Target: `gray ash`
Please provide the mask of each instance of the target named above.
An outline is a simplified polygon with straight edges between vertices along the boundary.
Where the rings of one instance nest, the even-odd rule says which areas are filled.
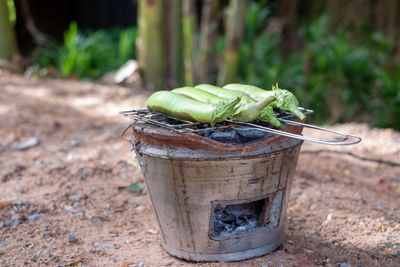
[[[257,201],[231,205],[225,205],[222,203],[217,204],[213,209],[211,221],[211,235],[213,238],[220,239],[231,238],[241,234],[247,233],[257,228],[266,228],[271,229],[276,227],[279,225],[282,201],[282,190],[268,197]]]

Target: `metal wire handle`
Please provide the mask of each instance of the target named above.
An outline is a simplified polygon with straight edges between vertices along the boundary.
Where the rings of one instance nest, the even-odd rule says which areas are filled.
[[[330,140],[316,138],[295,134],[290,133],[283,131],[261,126],[256,124],[245,122],[234,121],[226,120],[236,124],[244,125],[252,127],[248,129],[244,128],[239,128],[242,130],[254,130],[256,127],[258,130],[283,136],[301,140],[330,145],[342,145],[340,146],[348,145],[352,145],[361,142],[361,137],[350,134],[332,130],[317,126],[283,119],[278,119],[289,125],[298,126],[331,133],[344,137],[340,139]],[[353,141],[349,141],[349,139],[353,139]]]

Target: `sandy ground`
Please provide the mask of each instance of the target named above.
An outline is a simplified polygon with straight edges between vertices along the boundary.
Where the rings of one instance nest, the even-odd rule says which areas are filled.
[[[129,120],[119,115],[118,111],[144,107],[149,93],[138,88],[134,89],[65,80],[35,80],[3,72],[0,77],[0,266],[229,266],[400,266],[400,134],[392,130],[371,129],[363,124],[334,125],[330,127],[363,136],[363,142],[356,146],[341,148],[307,143],[303,145],[287,212],[286,236],[282,246],[270,255],[235,263],[193,263],[174,258],[164,251],[160,245],[160,233],[150,200],[137,162],[132,152],[130,144],[120,138],[120,134],[129,124]],[[141,193],[118,189],[136,182],[145,188]]]

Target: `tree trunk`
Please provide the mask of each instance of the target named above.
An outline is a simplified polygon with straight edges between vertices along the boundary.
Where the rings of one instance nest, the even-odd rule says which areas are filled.
[[[178,87],[183,86],[184,82],[183,52],[182,25],[182,0],[169,0],[165,2],[165,31],[166,49],[167,83],[167,88],[174,88]]]
[[[196,24],[195,15],[195,2],[192,0],[183,0],[183,29],[184,61],[185,85],[190,86],[194,86],[194,56],[193,52],[195,48],[195,42],[194,38],[195,30],[195,22]]]
[[[289,54],[294,52],[298,50],[301,45],[301,41],[297,34],[298,20],[298,12],[299,0],[282,0],[279,9],[279,15],[282,19],[283,23],[281,40],[279,45],[281,50],[285,54]]]
[[[397,17],[398,11],[398,0],[381,0],[377,2],[375,15],[376,19],[376,25],[377,29],[385,35],[388,39],[392,41],[396,40],[397,35],[398,15]]]
[[[139,65],[145,87],[151,90],[164,90],[166,82],[166,68],[164,30],[163,1],[161,0],[139,0],[139,15],[138,20],[139,32],[139,36],[137,45]]]
[[[216,64],[216,58],[215,47],[217,38],[218,22],[217,18],[218,14],[218,7],[219,1],[213,0],[204,0],[203,5],[203,9],[201,21],[201,30],[200,43],[197,66],[196,71],[196,82],[205,83],[212,83],[215,79],[215,74],[217,69]]]
[[[2,59],[11,60],[13,56],[17,53],[17,48],[14,30],[9,20],[9,15],[8,8],[6,0],[0,0],[0,59]]]
[[[231,0],[228,10],[226,36],[226,51],[224,52],[224,56],[222,68],[218,81],[218,85],[222,86],[228,83],[236,81],[238,72],[239,54],[240,45],[243,39],[244,34],[245,14],[247,0]]]

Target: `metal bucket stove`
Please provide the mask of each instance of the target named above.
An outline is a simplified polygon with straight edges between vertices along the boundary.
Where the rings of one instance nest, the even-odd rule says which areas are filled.
[[[135,120],[132,126],[132,142],[144,176],[162,233],[162,245],[167,252],[180,258],[196,261],[237,261],[267,254],[280,246],[291,185],[302,142],[310,139],[300,135],[305,124],[281,118],[286,124],[284,132],[269,128],[259,124],[228,122],[211,128],[200,124],[178,120],[159,113],[142,110],[121,113]],[[341,139],[332,141],[320,140],[320,142],[345,143],[349,138],[348,134]]]

